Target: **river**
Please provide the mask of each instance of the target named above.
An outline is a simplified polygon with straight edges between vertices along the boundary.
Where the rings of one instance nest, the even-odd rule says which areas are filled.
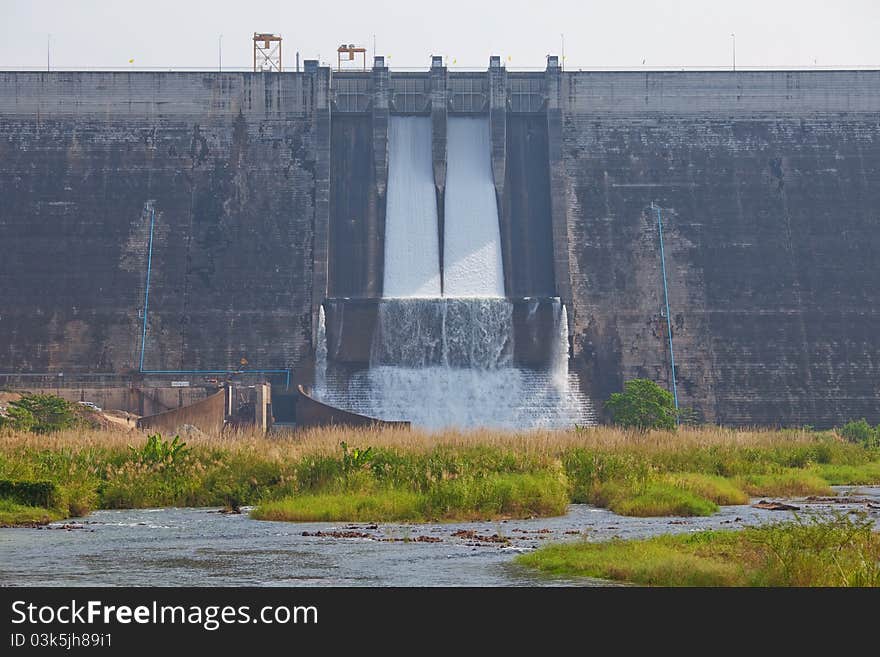
[[[183,508],[96,511],[86,518],[68,520],[40,529],[0,529],[0,585],[95,586],[513,586],[608,585],[603,581],[546,576],[513,564],[513,556],[551,541],[645,537],[659,534],[742,527],[793,517],[790,512],[761,510],[746,506],[727,506],[714,516],[695,518],[629,518],[587,505],[570,505],[564,517],[488,522],[428,524],[298,523],[255,521],[246,516],[222,514],[215,509]],[[839,494],[862,498],[860,503],[792,501],[807,513],[865,509],[880,526],[880,487],[837,487]]]

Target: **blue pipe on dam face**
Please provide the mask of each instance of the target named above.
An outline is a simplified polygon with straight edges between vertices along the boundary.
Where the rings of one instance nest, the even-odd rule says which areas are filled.
[[[286,374],[285,388],[289,390],[290,380],[290,369],[233,370],[144,370],[144,364],[149,297],[155,220],[155,209],[150,200],[148,206],[151,212],[145,288],[145,296],[143,314],[142,339],[139,366],[139,373],[146,374],[212,374],[216,375],[223,374],[247,373],[264,374]]]
[[[658,225],[659,241],[664,298],[667,323],[667,333],[669,342],[671,373],[674,401],[676,412],[679,408],[675,371],[675,363],[673,345],[671,319],[668,297],[667,277],[666,272],[661,213],[660,208],[652,202],[651,206],[656,210]],[[678,423],[678,416],[676,416],[676,423]]]
[[[139,371],[143,372],[144,359],[145,355],[145,342],[146,334],[150,284],[154,229],[155,221],[155,209],[152,204],[152,202],[148,202],[151,212],[147,267],[145,287],[145,298],[143,312],[143,317],[142,340],[139,365]]]

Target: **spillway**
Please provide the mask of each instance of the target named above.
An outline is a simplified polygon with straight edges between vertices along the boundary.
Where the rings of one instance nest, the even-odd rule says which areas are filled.
[[[391,116],[389,126],[389,167],[385,238],[384,298],[378,301],[369,321],[346,319],[345,312],[334,312],[334,332],[362,335],[368,322],[372,327],[368,367],[333,366],[338,354],[328,353],[324,310],[319,315],[316,356],[315,394],[323,403],[384,420],[406,420],[426,429],[482,427],[507,428],[563,428],[595,422],[591,407],[568,368],[568,331],[566,310],[558,298],[552,299],[552,327],[549,331],[536,314],[541,299],[530,299],[525,332],[552,343],[552,357],[543,367],[524,367],[515,363],[514,301],[505,297],[499,216],[490,157],[489,118],[449,117],[447,124],[447,170],[443,228],[443,268],[439,256],[439,225],[433,173],[431,118]]]
[[[505,293],[498,212],[490,156],[490,131],[488,118],[449,117],[447,127],[447,184],[446,188],[444,246],[444,295],[452,297],[503,297]]]
[[[321,401],[354,412],[386,420],[410,420],[414,425],[430,430],[481,427],[514,429],[537,428],[555,429],[595,423],[595,418],[589,401],[580,390],[575,375],[569,373],[565,307],[556,299],[554,309],[554,359],[547,369],[516,367],[513,362],[514,340],[511,317],[512,302],[504,298],[460,299],[436,299],[387,299],[380,302],[369,367],[352,372],[333,366],[321,377],[327,384],[315,391]]]
[[[437,204],[434,185],[431,152],[431,120],[425,117],[392,116],[389,123],[389,166],[386,217],[385,264],[383,290],[385,297],[438,297],[441,292]]]

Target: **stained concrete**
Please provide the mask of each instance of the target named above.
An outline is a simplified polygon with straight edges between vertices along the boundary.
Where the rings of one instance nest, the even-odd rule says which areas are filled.
[[[144,369],[236,369],[244,357],[252,368],[295,368],[310,352],[313,263],[322,253],[315,227],[322,208],[322,188],[329,186],[329,133],[324,156],[319,139],[320,80],[312,76],[239,73],[0,73],[0,366],[1,371],[130,371],[139,367],[150,226],[149,205],[156,209]]]
[[[575,359],[595,399],[604,399],[627,379],[643,375],[671,386],[666,322],[660,315],[663,305],[657,218],[650,203],[661,207],[678,389],[683,404],[692,406],[707,420],[730,424],[832,425],[863,416],[880,422],[880,270],[875,265],[880,229],[880,72],[838,72],[686,73],[569,73],[562,82],[562,151],[570,246]]]
[[[661,210],[679,394],[707,420],[726,423],[830,426],[860,416],[880,423],[880,270],[875,265],[880,236],[880,71],[579,73],[550,69],[543,75],[495,71],[484,104],[493,121],[493,166],[508,265],[508,294],[554,294],[569,306],[574,363],[589,394],[599,402],[635,375],[671,384],[655,211]],[[156,212],[145,360],[146,369],[237,369],[245,357],[250,368],[293,369],[293,381],[308,380],[318,306],[330,294],[377,294],[383,238],[382,216],[387,178],[387,126],[395,72],[381,65],[366,73],[365,100],[348,129],[330,107],[334,93],[328,68],[306,73],[0,73],[0,372],[129,372],[139,365],[151,206]],[[442,70],[424,74],[426,108],[439,126],[456,107],[441,87],[462,75]],[[541,80],[531,95],[512,97],[511,84]],[[333,159],[341,145],[353,155],[347,170]],[[374,179],[365,183],[355,172],[371,158]],[[434,161],[435,181],[441,200],[444,180],[442,163]],[[346,274],[336,266],[342,256],[352,263]],[[348,241],[366,240],[366,255]],[[438,132],[434,160],[445,149]],[[373,132],[367,153],[366,120]]]

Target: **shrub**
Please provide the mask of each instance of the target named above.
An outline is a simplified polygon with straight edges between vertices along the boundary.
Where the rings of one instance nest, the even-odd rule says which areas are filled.
[[[52,507],[56,501],[57,489],[55,484],[49,481],[20,481],[4,479],[0,479],[0,498],[6,498],[23,505],[38,507]]]
[[[20,431],[31,431],[36,422],[36,420],[30,411],[24,408],[10,404],[6,411],[6,415],[0,415],[0,428],[6,427]]]
[[[148,436],[146,444],[139,449],[129,446],[131,451],[142,464],[171,466],[182,461],[189,451],[184,443],[177,434],[172,441],[164,440],[159,432]]]
[[[14,428],[26,429],[36,433],[48,433],[77,426],[78,419],[73,406],[70,402],[54,395],[36,394],[27,394],[9,404],[8,416],[16,418],[12,421],[20,426],[13,424]]]
[[[625,427],[630,427],[642,430],[655,429],[675,429],[676,423],[676,411],[672,394],[655,383],[647,379],[635,379],[625,382],[623,393],[613,393],[604,405],[611,415],[613,423]]]
[[[850,442],[869,448],[880,446],[880,425],[874,429],[864,418],[857,421],[849,421],[838,432],[843,438]]]

